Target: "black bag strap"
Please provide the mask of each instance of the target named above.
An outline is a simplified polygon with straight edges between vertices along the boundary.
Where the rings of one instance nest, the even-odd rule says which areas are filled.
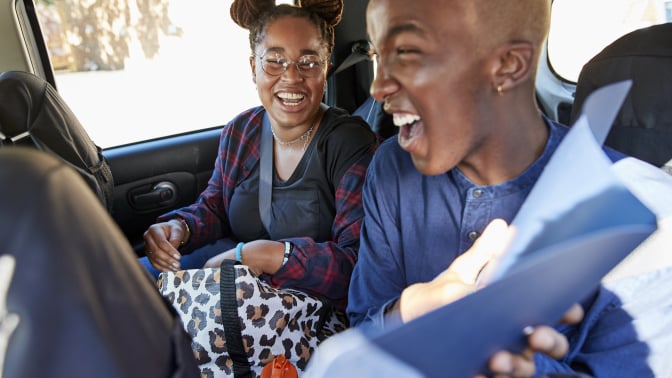
[[[220,299],[221,313],[228,353],[233,362],[234,378],[250,378],[253,376],[251,371],[249,362],[243,344],[240,323],[239,324],[235,281],[236,277],[235,266],[237,262],[233,260],[225,259],[221,265],[220,278]]]
[[[259,200],[259,211],[262,222],[267,232],[270,236],[271,210],[272,178],[273,148],[273,137],[269,117],[266,111],[263,117],[261,137],[260,162]]]

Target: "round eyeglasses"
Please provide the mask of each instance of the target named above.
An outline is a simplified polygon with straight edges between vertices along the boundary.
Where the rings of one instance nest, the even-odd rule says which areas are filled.
[[[287,70],[290,65],[294,64],[296,67],[299,74],[305,78],[310,78],[318,76],[323,72],[322,68],[325,61],[316,55],[304,55],[300,57],[295,61],[290,61],[283,55],[277,52],[268,52],[263,55],[257,56],[260,60],[263,71],[272,76],[280,76]]]

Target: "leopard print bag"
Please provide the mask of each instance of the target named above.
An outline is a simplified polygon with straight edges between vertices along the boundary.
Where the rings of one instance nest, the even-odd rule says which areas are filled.
[[[347,328],[348,322],[344,313],[334,310],[320,299],[297,290],[275,288],[253,275],[247,266],[231,263],[224,263],[221,268],[207,268],[160,273],[158,284],[161,294],[171,303],[181,317],[184,326],[192,339],[192,347],[201,372],[201,377],[259,377],[263,367],[281,353],[295,366],[300,374],[304,371],[315,348],[326,338]],[[224,298],[225,302],[237,304],[237,312],[225,311],[225,320],[222,319],[222,276],[226,282],[225,269],[234,269],[228,276],[231,282],[235,276],[235,298]],[[227,348],[227,330],[235,335],[229,338],[229,348]],[[241,354],[244,366],[241,374],[240,366]],[[224,323],[233,325],[225,330]],[[241,344],[236,350],[234,342]],[[241,350],[240,355],[236,356],[236,351]],[[226,319],[226,313],[232,314]]]

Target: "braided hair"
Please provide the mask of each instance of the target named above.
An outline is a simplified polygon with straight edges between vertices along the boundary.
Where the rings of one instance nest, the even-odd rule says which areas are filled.
[[[343,0],[299,0],[298,6],[284,4],[276,5],[274,0],[235,0],[231,6],[230,11],[231,17],[235,23],[244,28],[249,30],[249,36],[250,48],[254,54],[256,45],[262,42],[265,36],[266,28],[273,21],[285,16],[304,18],[316,26],[320,34],[320,38],[324,43],[330,55],[334,46],[334,28],[341,20],[343,5]]]

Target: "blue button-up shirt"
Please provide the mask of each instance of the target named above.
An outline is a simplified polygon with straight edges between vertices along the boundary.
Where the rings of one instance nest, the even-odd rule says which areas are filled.
[[[382,328],[385,305],[397,299],[406,286],[420,282],[427,282],[443,271],[462,253],[469,249],[492,219],[501,218],[510,223],[534,185],[552,154],[569,129],[549,122],[549,138],[544,153],[522,174],[513,180],[492,186],[479,186],[474,184],[455,168],[442,175],[431,176],[423,175],[415,168],[409,154],[401,149],[396,139],[389,139],[380,146],[369,167],[363,191],[363,199],[365,212],[358,260],[351,281],[348,312],[352,324]]]
[[[380,147],[368,169],[363,198],[365,213],[358,260],[353,273],[349,294],[348,315],[352,325],[368,329],[382,329],[385,325],[385,309],[399,297],[404,288],[415,283],[429,281],[448,267],[456,257],[470,248],[489,222],[499,217],[510,223],[520,208],[556,148],[568,131],[566,127],[548,121],[549,138],[542,154],[528,169],[515,179],[494,186],[479,186],[472,183],[457,169],[435,176],[422,175],[414,166],[409,154],[401,149],[395,139],[389,140]],[[589,343],[596,340],[601,331],[593,326],[606,323],[599,321],[606,314],[617,320],[619,311],[618,298],[610,292],[600,288],[587,304],[586,320],[578,326],[558,328],[569,338],[572,349],[565,360],[556,361],[544,356],[536,356],[538,372],[566,372],[574,370],[604,374],[610,371],[609,361],[623,359],[621,353],[609,354],[609,349],[615,345],[605,345],[607,349],[598,351],[599,358],[591,360],[590,353],[580,352],[591,349]],[[639,351],[645,347],[633,337],[628,338],[631,327],[620,335],[621,340],[636,340],[624,353]],[[647,376],[643,358],[639,364],[628,359],[629,371]],[[607,155],[614,161],[625,155],[606,148]],[[608,332],[620,332],[618,327]]]

